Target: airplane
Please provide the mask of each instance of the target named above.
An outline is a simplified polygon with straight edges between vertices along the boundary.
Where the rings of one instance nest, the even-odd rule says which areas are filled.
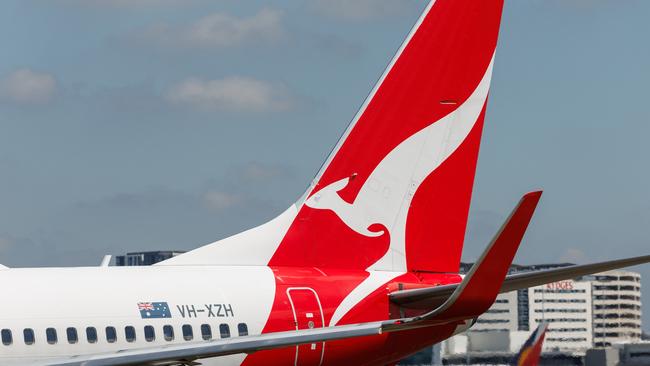
[[[541,196],[540,190],[525,194],[469,272],[465,276],[458,274],[504,0],[431,0],[304,194],[284,212],[265,224],[147,267],[0,268],[3,295],[0,305],[0,365],[299,365],[392,365],[408,355],[470,328],[477,318],[490,307],[499,293],[647,262],[646,256],[512,275],[506,274]]]
[[[542,322],[531,334],[524,344],[522,346],[513,365],[516,366],[538,366],[541,354],[545,336],[549,324]]]

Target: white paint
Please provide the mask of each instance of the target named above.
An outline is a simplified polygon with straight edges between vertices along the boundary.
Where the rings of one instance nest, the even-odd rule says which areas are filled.
[[[371,271],[370,270],[369,276],[352,291],[348,295],[341,303],[335,311],[330,321],[329,326],[337,325],[344,315],[372,292],[389,281],[405,273],[403,272]]]
[[[9,346],[0,345],[0,365],[31,364],[53,358],[112,352],[120,350],[189,343],[182,338],[181,325],[192,324],[195,342],[201,341],[200,324],[211,324],[213,337],[219,338],[219,324],[225,323],[230,326],[232,336],[237,336],[237,324],[241,322],[248,324],[249,335],[260,334],[270,314],[275,295],[275,281],[273,272],[267,267],[165,266],[145,266],[139,267],[11,269],[0,272],[0,281],[5,295],[0,303],[0,329],[11,329],[14,343]],[[233,317],[208,317],[206,312],[197,313],[198,317],[182,318],[176,305],[202,305],[203,304],[232,304]],[[173,318],[159,319],[142,319],[137,306],[137,302],[168,302]],[[52,346],[45,341],[45,329],[49,327],[57,328],[58,343]],[[79,342],[69,345],[66,336],[66,327],[77,327]],[[114,326],[117,331],[117,343],[107,343],[105,335],[105,326]],[[24,328],[33,328],[37,341],[32,345],[26,345],[23,340]],[[130,343],[125,341],[124,328],[127,324],[136,328],[136,342]],[[162,327],[167,324],[174,326],[175,340],[170,342],[164,340]],[[98,336],[98,343],[88,343],[85,330],[88,326],[96,327]],[[242,355],[219,359],[219,365],[238,365],[243,359]],[[153,342],[145,342],[144,325],[154,325],[156,338]]]
[[[285,212],[267,223],[235,235],[201,247],[156,264],[156,266],[177,265],[251,265],[266,266],[274,254],[296,216],[298,211],[296,205],[291,205]]]

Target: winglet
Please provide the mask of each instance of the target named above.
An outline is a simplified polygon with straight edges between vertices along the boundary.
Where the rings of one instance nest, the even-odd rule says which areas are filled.
[[[477,317],[488,310],[496,298],[538,203],[542,193],[541,190],[524,195],[508,218],[479,259],[472,267],[461,283],[447,300],[440,306],[431,312],[400,322],[404,325],[411,322],[450,322],[464,320]],[[387,328],[391,328],[391,325],[387,324]]]

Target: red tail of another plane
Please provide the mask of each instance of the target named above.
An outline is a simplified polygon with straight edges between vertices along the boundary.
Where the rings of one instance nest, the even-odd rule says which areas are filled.
[[[538,366],[547,327],[546,323],[541,323],[524,344],[523,344],[521,349],[514,364],[516,366]]]

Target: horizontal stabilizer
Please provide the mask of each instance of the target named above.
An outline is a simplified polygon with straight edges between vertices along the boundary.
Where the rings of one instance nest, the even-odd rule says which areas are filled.
[[[548,270],[514,274],[507,276],[498,292],[503,293],[553,282],[577,278],[583,276],[622,268],[646,263],[650,262],[650,255],[635,257],[583,265],[577,265]],[[429,309],[445,302],[452,294],[459,285],[454,284],[434,287],[409,290],[397,291],[390,294],[390,301],[405,308],[418,309]]]

